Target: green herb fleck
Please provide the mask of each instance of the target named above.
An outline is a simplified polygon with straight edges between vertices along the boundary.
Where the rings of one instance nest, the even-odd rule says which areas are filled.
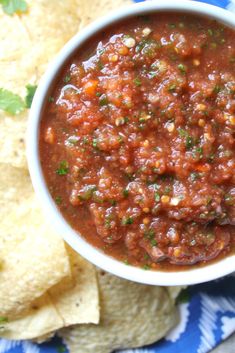
[[[29,84],[26,86],[27,94],[25,98],[25,103],[27,108],[31,108],[31,106],[33,99],[34,96],[37,88],[37,87],[38,86]]]
[[[129,225],[133,224],[134,220],[133,217],[123,217],[122,220],[122,225]]]
[[[68,73],[64,78],[64,80],[63,78],[64,83],[69,83],[71,79],[71,77]]]
[[[214,89],[213,90],[214,93],[217,94],[221,91],[221,87],[219,85],[215,85]]]
[[[152,246],[156,246],[157,245],[157,241],[154,239],[153,238],[150,242]]]
[[[144,232],[144,237],[150,240],[153,240],[155,236],[155,233],[154,229],[151,228],[147,230]]]
[[[109,102],[106,96],[107,95],[102,95],[99,101],[99,105],[101,106],[105,106],[109,104]]]
[[[92,142],[92,146],[96,149],[98,149],[98,139],[94,138]]]
[[[126,258],[124,261],[123,261],[125,265],[130,265],[130,264]]]
[[[99,70],[102,70],[104,67],[104,65],[100,59],[97,63],[97,66]]]
[[[60,196],[56,196],[55,199],[56,204],[59,205],[62,203],[62,197]]]
[[[84,136],[86,137],[83,137],[82,142],[85,146],[86,145],[90,142],[89,141],[88,137]]]
[[[56,171],[57,174],[61,176],[64,175],[66,175],[67,174],[69,170],[68,166],[68,162],[64,160],[65,161],[61,161],[59,167]]]
[[[212,29],[208,29],[208,33],[210,36],[214,36],[212,35],[214,34]]]
[[[187,137],[188,136],[188,132],[185,130],[181,128],[178,129],[178,130],[180,137]]]
[[[189,302],[190,298],[190,296],[188,288],[184,289],[179,293],[179,294],[176,299],[176,303],[178,304],[185,303]]]
[[[0,317],[0,324],[4,324],[8,322],[8,318],[6,317]]]
[[[199,155],[200,160],[203,156],[203,148],[201,147],[197,147],[195,151],[195,153],[199,154]]]
[[[142,83],[139,77],[136,77],[133,81],[135,85],[139,87],[139,85],[140,87]]]
[[[126,199],[128,197],[129,193],[130,192],[126,189],[124,189],[123,191],[123,195]]]
[[[91,198],[93,194],[97,189],[96,185],[89,185],[85,186],[81,194],[77,196],[80,201],[86,201],[90,199],[91,199]]]
[[[15,115],[21,112],[25,109],[25,104],[24,102],[19,95],[15,94],[10,91],[0,88],[0,109],[12,115]]]
[[[173,84],[169,86],[168,91],[171,92],[175,92],[176,88],[176,84]]]
[[[96,96],[99,97],[103,94],[100,92],[96,92]]]
[[[192,181],[195,181],[199,179],[200,178],[200,174],[196,172],[192,172],[190,175]]]
[[[160,194],[157,192],[155,192],[154,197],[155,201],[158,202],[160,201]]]
[[[5,13],[9,15],[13,15],[15,13],[23,13],[27,11],[28,7],[27,3],[23,0],[0,0],[0,4],[2,5],[2,8]]]
[[[164,192],[165,194],[169,194],[171,190],[171,186],[166,186]]]
[[[48,102],[50,103],[54,102],[54,98],[51,96],[48,97]]]
[[[67,350],[65,346],[63,345],[61,345],[57,347],[57,352],[60,353],[65,353]]]
[[[182,74],[185,74],[186,73],[186,69],[185,65],[183,65],[182,63],[178,65],[178,68]]]
[[[151,267],[147,264],[143,265],[143,267],[144,270],[149,270],[150,268]]]
[[[117,203],[117,201],[113,199],[108,200],[108,202],[113,206],[115,206]]]
[[[191,136],[187,136],[186,139],[186,144],[185,142],[186,148],[187,150],[191,149],[193,147],[194,143],[194,141],[192,137]]]

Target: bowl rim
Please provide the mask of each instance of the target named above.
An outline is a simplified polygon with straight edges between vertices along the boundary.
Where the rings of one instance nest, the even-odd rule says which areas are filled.
[[[144,269],[125,264],[107,255],[87,242],[82,236],[69,225],[60,212],[52,198],[47,188],[44,178],[41,166],[38,146],[39,132],[39,127],[42,109],[49,89],[55,77],[68,58],[85,42],[97,32],[113,23],[131,16],[149,13],[165,11],[169,11],[181,12],[198,15],[202,15],[213,18],[235,29],[235,15],[228,11],[212,5],[195,1],[182,0],[178,3],[173,0],[158,0],[157,2],[153,1],[148,1],[136,4],[129,5],[107,15],[93,22],[69,40],[49,66],[46,72],[43,76],[40,82],[33,101],[29,116],[26,140],[26,150],[29,170],[33,186],[39,201],[45,214],[46,218],[69,245],[82,256],[95,265],[104,270],[122,278],[145,284],[166,286],[185,285],[190,285],[205,282],[219,278],[235,271],[235,255],[232,255],[213,263],[200,267],[184,270],[165,272],[153,270],[146,271]]]

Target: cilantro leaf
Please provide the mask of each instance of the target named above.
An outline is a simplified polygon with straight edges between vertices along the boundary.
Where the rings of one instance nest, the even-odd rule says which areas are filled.
[[[37,86],[35,85],[28,84],[27,86],[26,84],[27,94],[25,98],[26,107],[29,108],[31,107],[32,101],[37,88]]]
[[[65,353],[67,350],[65,346],[63,345],[61,345],[57,347],[57,352],[60,353]]]
[[[28,7],[28,6],[25,0],[0,0],[0,4],[2,5],[2,8],[5,13],[9,15],[13,15],[15,13],[23,13],[27,11]]]
[[[186,303],[190,301],[190,296],[189,289],[187,288],[185,289],[183,289],[179,294],[176,299],[176,304]]]
[[[66,161],[62,161],[61,163],[60,161],[59,167],[56,171],[57,174],[61,176],[66,175],[69,171],[68,162]]]
[[[0,315],[0,330],[3,329],[4,329],[4,325],[8,323],[8,318],[6,317],[1,317]]]
[[[25,104],[21,97],[19,95],[12,93],[12,92],[2,88],[0,88],[0,109],[10,114],[15,115],[21,112],[25,109]]]
[[[1,324],[6,323],[8,322],[8,318],[6,317],[0,317],[0,322]]]

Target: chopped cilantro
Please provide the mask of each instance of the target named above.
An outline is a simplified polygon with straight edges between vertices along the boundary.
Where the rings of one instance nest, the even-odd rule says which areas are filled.
[[[54,102],[54,98],[51,96],[48,97],[48,102],[50,103]]]
[[[0,315],[0,324],[4,324],[8,322],[8,318],[6,317],[1,317]]]
[[[29,108],[31,108],[31,106],[33,99],[34,96],[37,88],[37,87],[38,86],[29,84],[26,86],[27,92],[27,94],[25,98],[26,107]]]
[[[25,109],[25,104],[21,97],[20,96],[2,88],[0,88],[0,109],[10,114],[15,115],[21,112]]]
[[[64,160],[65,161],[60,162],[59,168],[56,171],[57,174],[63,176],[61,175],[65,175],[67,174],[69,170],[68,166],[68,162]]]
[[[108,202],[113,206],[115,206],[117,203],[117,201],[113,199],[108,200]]]
[[[105,228],[110,229],[111,225],[111,220],[108,218],[106,218],[105,221]]]
[[[103,94],[100,92],[96,92],[96,96],[99,97]]]
[[[91,198],[93,194],[97,189],[96,185],[87,185],[87,187],[86,185],[79,196],[78,194],[78,199],[81,201],[86,201],[90,199],[91,199]]]
[[[102,70],[104,67],[104,65],[100,59],[97,63],[97,66],[99,70]]]
[[[149,270],[150,268],[151,267],[147,264],[146,263],[143,267],[144,270]]]
[[[188,136],[188,132],[185,130],[181,128],[178,129],[178,130],[180,137],[187,137]]]
[[[60,353],[65,353],[67,350],[65,346],[63,345],[61,345],[57,347],[57,352]]]
[[[27,11],[28,7],[26,1],[22,0],[0,0],[0,4],[2,5],[2,8],[5,13],[9,15],[13,15],[15,13],[23,13]]]
[[[208,34],[211,36],[213,36],[213,30],[212,29],[208,29]]]
[[[150,240],[153,240],[155,236],[155,233],[154,229],[151,228],[147,230],[144,232],[144,237]]]
[[[200,154],[199,155],[200,160],[203,156],[203,148],[201,147],[197,147],[195,151],[196,154]]]
[[[154,197],[155,201],[158,202],[160,201],[160,196],[158,192],[155,192]]]
[[[192,148],[194,144],[194,141],[192,137],[191,136],[187,136],[186,139],[186,145],[185,143],[186,147],[187,151],[188,150]]]
[[[185,303],[189,302],[190,298],[190,296],[188,288],[184,289],[179,293],[179,294],[176,299],[176,303],[178,304]]]
[[[179,69],[181,73],[185,74],[186,73],[186,69],[185,64],[184,66],[181,62],[178,66],[178,70]]]
[[[129,265],[129,263],[127,259],[126,259],[123,261],[125,265]]]
[[[150,242],[152,246],[156,246],[157,245],[157,241],[154,239],[153,238]]]
[[[56,204],[59,205],[60,205],[62,201],[62,197],[60,196],[56,196],[55,199]]]
[[[85,136],[84,138],[83,136],[82,142],[85,146],[86,145],[89,143],[89,140],[87,136]]]
[[[63,80],[65,84],[66,83],[70,82],[71,78],[71,77],[68,73],[64,78]]]
[[[98,139],[94,138],[92,142],[92,146],[96,149],[98,149],[98,144],[97,146],[98,142]]]
[[[140,87],[142,83],[139,77],[136,77],[133,81],[135,85],[139,87],[139,85]]]
[[[123,195],[126,199],[128,197],[129,193],[130,192],[126,189],[124,189],[123,191]]]
[[[214,93],[216,94],[220,92],[221,91],[221,87],[219,85],[215,85],[215,86],[213,90]]]
[[[166,186],[164,192],[165,194],[169,194],[171,190],[171,186]]]
[[[122,220],[122,225],[129,225],[133,224],[134,220],[133,217],[123,217]]]
[[[191,180],[194,181],[195,181],[200,178],[200,174],[196,172],[192,172],[190,175]]]
[[[106,96],[107,95],[103,95],[100,97],[99,104],[101,106],[105,106],[109,104],[109,102]]]
[[[176,88],[176,84],[173,84],[169,86],[168,89],[169,92],[175,92]]]

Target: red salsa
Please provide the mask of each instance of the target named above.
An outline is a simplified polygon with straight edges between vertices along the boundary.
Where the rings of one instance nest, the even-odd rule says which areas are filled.
[[[40,127],[40,153],[42,166],[49,190],[64,217],[88,242],[121,261],[148,269],[168,269],[202,263],[230,254],[234,251],[235,235],[235,148],[234,140],[235,130],[235,31],[215,21],[182,14],[162,13],[149,16],[139,16],[118,24],[97,35],[73,56],[58,76],[45,108]]]

